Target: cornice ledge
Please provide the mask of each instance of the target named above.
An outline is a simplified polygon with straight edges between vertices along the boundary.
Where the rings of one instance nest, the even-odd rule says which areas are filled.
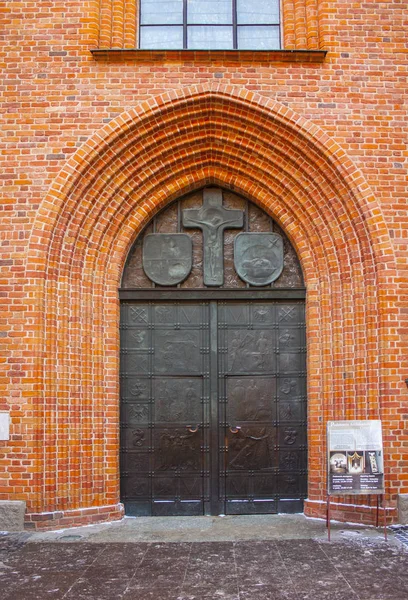
[[[268,63],[272,62],[297,63],[323,63],[327,54],[327,50],[299,50],[295,49],[287,50],[144,50],[133,48],[124,49],[118,48],[98,48],[89,50],[96,61],[113,62],[125,62],[130,61],[141,62],[237,62]]]

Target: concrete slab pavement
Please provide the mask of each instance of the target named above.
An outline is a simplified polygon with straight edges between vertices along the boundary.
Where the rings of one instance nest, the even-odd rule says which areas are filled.
[[[53,532],[0,535],[0,600],[131,600],[408,600],[408,551],[390,531],[389,544],[384,541],[382,530],[334,523],[332,541],[328,543],[324,522],[299,515],[267,515],[252,517],[191,517],[126,519],[121,522]]]

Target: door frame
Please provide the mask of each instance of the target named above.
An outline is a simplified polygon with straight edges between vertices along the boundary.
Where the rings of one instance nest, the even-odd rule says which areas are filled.
[[[123,289],[119,289],[119,300],[136,301],[186,301],[197,300],[201,301],[222,300],[239,300],[244,301],[255,300],[299,300],[306,299],[306,288],[276,288],[257,290],[253,288],[241,289],[233,289],[229,288],[223,289],[176,289],[168,290],[153,288],[149,289],[137,288],[133,289],[129,288]]]

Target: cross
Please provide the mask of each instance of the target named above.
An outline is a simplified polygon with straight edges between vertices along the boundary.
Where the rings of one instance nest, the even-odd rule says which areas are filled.
[[[218,189],[204,189],[203,196],[203,205],[198,209],[187,209],[183,210],[182,222],[184,227],[201,229],[203,233],[203,252],[204,258],[203,262],[204,280],[204,284],[210,286],[223,286],[224,278],[223,249],[223,238],[225,229],[239,228],[243,228],[243,211],[226,209],[222,205],[222,191]]]

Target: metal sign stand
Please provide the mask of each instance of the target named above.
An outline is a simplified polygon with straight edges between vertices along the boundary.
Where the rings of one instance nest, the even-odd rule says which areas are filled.
[[[376,494],[376,527],[379,527],[380,500],[381,496],[381,501],[383,512],[383,516],[384,538],[387,542],[387,520],[386,515],[385,496],[382,494]],[[326,522],[326,526],[328,533],[328,541],[332,540],[331,539],[331,505],[330,503],[331,495],[327,493],[327,501]]]
[[[368,496],[369,505],[371,506],[371,496],[376,495],[376,527],[379,527],[380,515],[380,495],[384,521],[384,537],[387,542],[387,522],[385,500],[384,465],[384,460],[382,434],[382,425],[380,420],[355,420],[327,421],[327,471],[328,475],[326,524],[329,542],[331,535],[331,496]]]

